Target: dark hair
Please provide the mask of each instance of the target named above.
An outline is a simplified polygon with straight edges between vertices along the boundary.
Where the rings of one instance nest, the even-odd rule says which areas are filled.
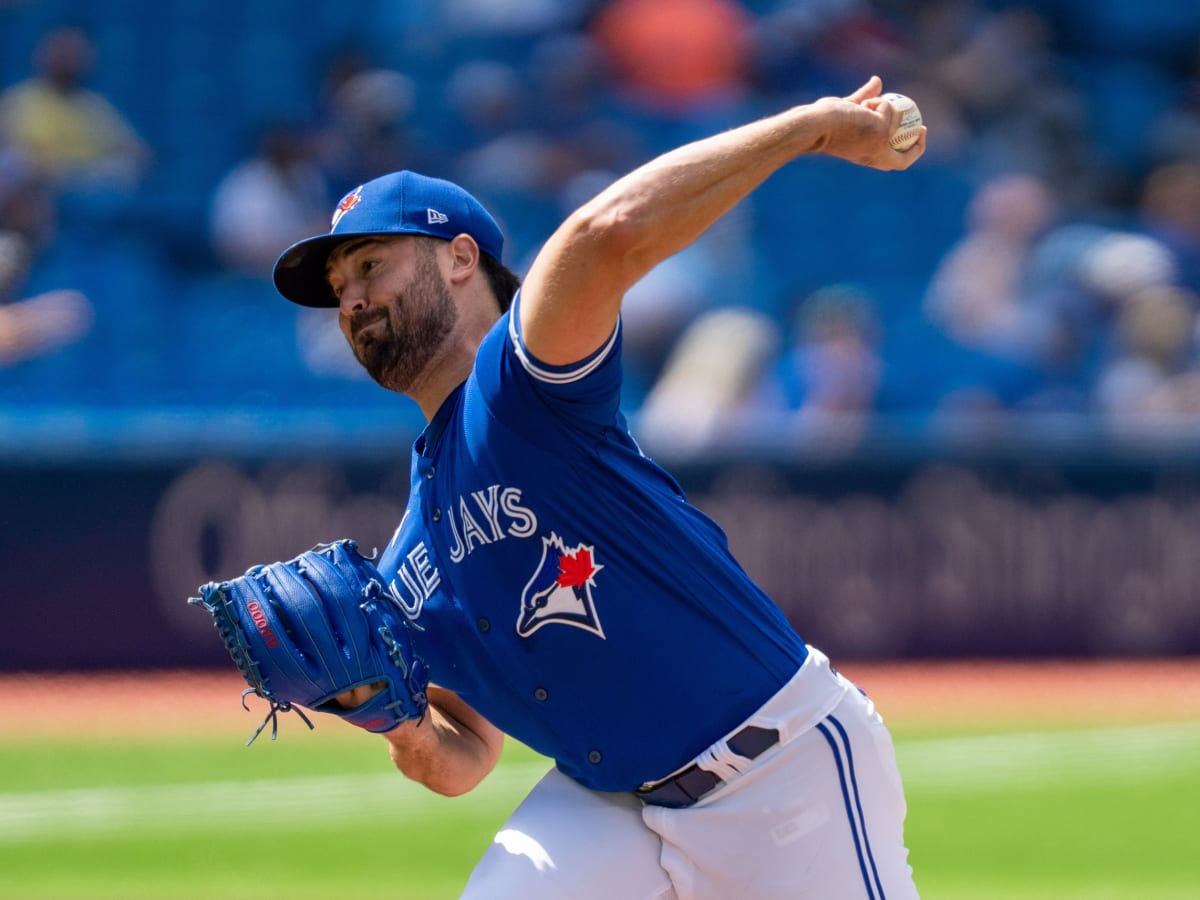
[[[508,310],[521,283],[520,278],[513,272],[489,254],[480,252],[481,266],[500,308],[502,314]]]
[[[494,257],[480,250],[480,267],[496,300],[501,314],[507,312],[521,284],[521,278]],[[430,236],[417,236],[422,238],[422,245],[426,253],[433,254],[435,246],[446,241]]]

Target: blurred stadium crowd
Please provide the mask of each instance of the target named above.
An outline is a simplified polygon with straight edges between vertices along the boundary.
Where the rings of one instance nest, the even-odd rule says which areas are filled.
[[[507,234],[506,261],[519,273],[566,212],[627,170],[678,143],[824,95],[847,94],[873,73],[918,101],[930,130],[928,155],[904,175],[875,173],[817,157],[788,166],[690,249],[663,264],[630,292],[624,313],[629,410],[648,439],[698,449],[765,424],[783,441],[823,435],[851,447],[884,422],[927,436],[947,427],[985,435],[998,421],[1052,429],[1073,421],[1134,433],[1200,425],[1200,4],[1160,0],[390,0],[296,5],[286,0],[0,0],[0,408],[15,410],[333,411],[331,421],[381,415],[419,427],[419,412],[365,381],[326,311],[292,309],[272,292],[269,266],[291,241],[326,229],[336,199],[365,180],[401,166],[460,181],[495,211]]]

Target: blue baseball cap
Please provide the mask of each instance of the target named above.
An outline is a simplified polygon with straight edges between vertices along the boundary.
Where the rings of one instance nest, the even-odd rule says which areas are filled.
[[[420,234],[448,240],[464,233],[472,237],[482,252],[500,261],[504,238],[495,220],[473,196],[454,183],[405,170],[379,177],[360,186],[343,197],[334,211],[330,232],[300,241],[285,250],[276,262],[273,273],[275,287],[284,298],[301,305],[311,307],[337,307],[338,303],[326,280],[325,266],[332,251],[347,240],[371,235]]]

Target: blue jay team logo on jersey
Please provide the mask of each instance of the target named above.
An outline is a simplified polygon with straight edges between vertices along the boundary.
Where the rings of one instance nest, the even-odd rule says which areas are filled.
[[[595,562],[593,547],[581,543],[568,551],[561,537],[552,532],[549,537],[542,537],[543,552],[538,568],[522,592],[520,615],[517,624],[517,633],[526,638],[544,625],[555,623],[581,628],[604,638],[603,630],[596,614],[592,594],[595,574],[604,567]]]

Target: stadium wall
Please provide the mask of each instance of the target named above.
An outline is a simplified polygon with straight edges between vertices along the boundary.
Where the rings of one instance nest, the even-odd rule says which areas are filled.
[[[743,458],[671,464],[691,498],[726,528],[733,550],[809,640],[843,659],[1095,657],[1187,655],[1200,653],[1200,555],[1194,549],[1200,526],[1200,465],[1098,458],[1093,454],[1042,462],[859,455],[826,462]],[[0,591],[0,671],[225,665],[224,650],[211,634],[211,622],[185,603],[203,581],[238,575],[252,564],[290,557],[318,542],[351,535],[367,547],[385,545],[403,512],[408,486],[407,456],[391,460],[193,458],[158,462],[11,460],[0,465],[0,545],[5,549]],[[689,561],[681,558],[659,561],[686,579]]]

